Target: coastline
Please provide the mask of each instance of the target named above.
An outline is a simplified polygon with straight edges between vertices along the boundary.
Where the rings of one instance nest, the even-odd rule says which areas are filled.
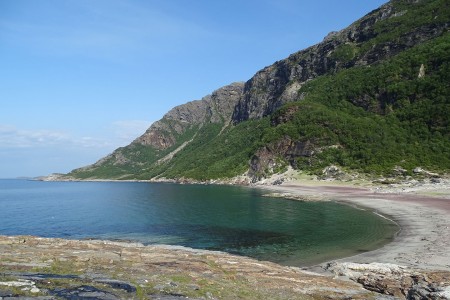
[[[305,268],[286,266],[221,252],[193,249],[177,246],[153,245],[145,246],[139,243],[119,242],[100,240],[71,240],[22,236],[0,236],[0,297],[42,297],[51,300],[53,296],[66,297],[89,296],[93,299],[115,299],[130,298],[183,299],[187,297],[197,299],[324,299],[348,299],[349,294],[355,299],[450,299],[450,185],[446,181],[437,193],[434,185],[412,190],[406,187],[382,189],[372,186],[361,186],[339,182],[309,181],[290,181],[280,185],[253,185],[248,187],[262,189],[288,199],[308,201],[333,201],[363,209],[368,209],[399,224],[401,229],[393,241],[378,249]]]
[[[379,299],[378,294],[363,288],[358,284],[350,281],[336,280],[330,277],[291,267],[215,251],[199,250],[176,246],[152,245],[147,246],[137,243],[114,242],[98,240],[67,240],[56,238],[42,238],[27,236],[0,236],[0,299],[15,299],[19,297],[46,299],[90,299],[94,300],[107,299],[164,299],[168,300],[199,299],[347,299],[347,295],[353,295],[352,299]]]
[[[407,184],[400,184],[384,186],[375,185],[368,181],[356,182],[328,181],[302,179],[287,181],[279,185],[273,185],[269,183],[243,185],[252,188],[262,189],[275,194],[281,198],[303,201],[332,201],[373,211],[381,217],[388,218],[399,226],[400,230],[392,240],[381,248],[351,256],[324,262],[308,268],[317,272],[324,272],[326,265],[335,262],[370,263],[374,262],[396,264],[411,268],[427,270],[441,270],[450,271],[450,180],[445,180],[439,184],[415,184],[411,186]],[[135,182],[160,183],[234,185],[241,186],[240,180],[224,181],[199,182],[190,180],[170,180],[166,179],[154,180],[128,180],[98,179],[76,180],[70,179],[65,181],[104,182]],[[52,178],[48,181],[61,181],[61,178]]]
[[[393,190],[380,190],[340,183],[296,181],[281,185],[273,186],[257,186],[260,188],[272,192],[280,193],[288,198],[303,197],[314,197],[312,201],[330,200],[364,209],[368,209],[384,217],[391,219],[400,226],[400,230],[391,242],[379,249],[327,262],[311,268],[316,271],[320,271],[328,264],[335,262],[371,263],[375,262],[401,265],[410,268],[428,270],[439,270],[450,271],[450,187],[444,186],[436,196],[428,195],[430,187],[412,189],[400,188]]]

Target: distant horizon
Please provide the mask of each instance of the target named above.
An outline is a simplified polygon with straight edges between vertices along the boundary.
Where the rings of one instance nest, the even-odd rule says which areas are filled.
[[[35,177],[19,176],[18,177],[10,178],[0,178],[0,180],[18,180],[25,179],[23,180],[28,179],[33,179],[37,177]]]
[[[105,1],[69,0],[62,2],[50,0],[15,0],[0,3],[0,24],[3,62],[0,71],[0,96],[2,103],[0,114],[0,177],[8,179],[43,176],[55,173],[66,173],[76,168],[91,164],[122,146],[126,145],[145,132],[148,127],[175,106],[194,100],[198,100],[225,85],[239,81],[247,81],[259,70],[321,41],[329,32],[341,30],[386,2],[382,0],[362,1],[353,0],[336,1],[250,0],[244,1],[212,2],[201,0],[188,3],[178,0],[159,2],[135,0],[125,2],[116,0]]]

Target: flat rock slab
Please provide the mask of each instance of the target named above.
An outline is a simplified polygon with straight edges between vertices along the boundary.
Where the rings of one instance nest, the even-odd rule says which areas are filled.
[[[277,264],[224,253],[169,246],[145,246],[141,244],[92,240],[86,241],[40,238],[27,236],[15,237],[0,236],[0,282],[15,281],[29,282],[29,288],[25,290],[5,286],[3,290],[6,297],[56,297],[66,299],[188,299],[351,299],[388,299],[378,293],[364,289],[361,284],[329,275],[325,276],[293,267],[282,266]],[[31,288],[35,288],[40,292],[32,293]],[[36,267],[36,265],[48,265],[45,267]]]
[[[83,285],[78,287],[65,289],[61,288],[58,288],[50,291],[51,294],[64,299],[79,299],[100,300],[117,300],[121,299],[117,296],[108,292],[104,291],[92,286]]]
[[[55,296],[67,299],[82,299],[82,297],[93,299],[153,298],[160,299],[238,299],[319,299],[326,296],[336,299],[343,299],[348,295],[352,295],[353,299],[375,299],[376,294],[366,290],[356,283],[343,281],[293,268],[224,253],[166,246],[145,246],[141,244],[90,240],[84,241],[30,237],[12,237],[0,236],[0,282],[17,278],[33,280],[40,291],[37,295],[26,292],[22,296]],[[43,264],[49,267],[29,267]]]

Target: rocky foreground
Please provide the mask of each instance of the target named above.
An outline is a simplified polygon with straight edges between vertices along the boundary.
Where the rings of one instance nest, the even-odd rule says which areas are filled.
[[[26,236],[12,237],[0,236],[0,299],[26,299],[30,297],[37,299],[295,299],[450,299],[450,271],[419,271],[391,264],[367,264],[333,263],[326,266],[332,273],[323,275],[292,267],[288,267],[224,253],[190,249],[181,247],[159,246],[145,246],[141,244],[92,240],[83,241],[41,238]]]

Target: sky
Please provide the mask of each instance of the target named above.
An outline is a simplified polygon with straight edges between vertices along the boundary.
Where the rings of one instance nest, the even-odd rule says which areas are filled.
[[[202,98],[220,87],[236,81],[247,81],[259,70],[295,52],[320,42],[329,32],[340,30],[387,1],[383,0],[225,0],[221,1],[199,0],[0,0],[0,178],[47,175],[51,173],[66,173],[75,168],[93,163],[117,148],[129,144],[174,106]]]

